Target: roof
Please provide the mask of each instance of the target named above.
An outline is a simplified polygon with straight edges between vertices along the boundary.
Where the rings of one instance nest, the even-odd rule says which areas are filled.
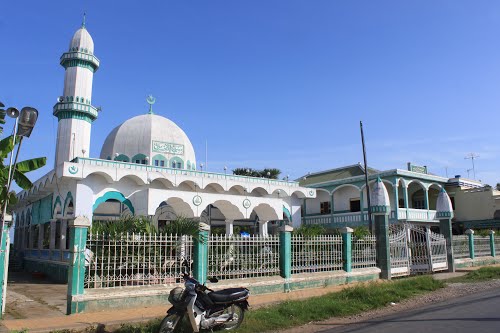
[[[356,164],[352,165],[323,171],[315,173],[311,173],[304,176],[298,179],[300,186],[305,186],[324,182],[338,180],[358,176],[360,176],[365,174],[363,166],[360,164]],[[376,169],[368,167],[367,169],[369,175],[379,173],[380,171]]]

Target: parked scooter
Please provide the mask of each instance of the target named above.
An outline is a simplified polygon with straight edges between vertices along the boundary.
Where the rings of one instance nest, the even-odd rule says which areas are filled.
[[[213,330],[217,329],[228,330],[234,330],[240,326],[244,318],[244,312],[248,309],[249,305],[247,300],[249,296],[249,290],[245,288],[230,288],[222,290],[214,291],[199,282],[187,274],[183,274],[184,283],[185,289],[177,287],[171,290],[168,300],[173,305],[167,312],[167,316],[161,321],[159,333],[172,333],[181,321],[186,313],[194,333],[204,329]],[[217,282],[217,278],[210,278],[210,282]]]

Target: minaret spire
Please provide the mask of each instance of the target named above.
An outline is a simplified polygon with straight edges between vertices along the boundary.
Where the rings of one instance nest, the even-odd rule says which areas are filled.
[[[86,14],[84,11],[83,15],[82,28],[84,28],[85,30],[86,26]]]

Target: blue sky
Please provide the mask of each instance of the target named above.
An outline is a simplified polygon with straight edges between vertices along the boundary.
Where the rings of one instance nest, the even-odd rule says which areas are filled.
[[[432,173],[466,176],[472,164],[463,157],[471,151],[481,155],[476,163],[477,178],[491,184],[500,182],[500,146],[497,141],[500,118],[500,1],[355,1],[229,0],[218,1],[3,1],[0,5],[0,100],[9,106],[32,105],[40,110],[40,118],[32,137],[23,144],[22,157],[48,156],[48,166],[31,175],[34,180],[53,167],[57,120],[52,114],[52,108],[63,89],[64,71],[57,61],[81,23],[83,11],[87,11],[87,27],[95,42],[95,54],[101,61],[101,67],[94,76],[93,103],[103,109],[92,128],[91,156],[98,156],[105,137],[116,126],[127,119],[147,112],[146,96],[151,93],[158,99],[153,111],[175,121],[191,138],[199,162],[205,160],[205,141],[208,141],[208,170],[222,172],[224,167],[277,167],[294,179],[307,173],[362,162],[359,121],[364,123],[369,165],[378,169],[405,168],[408,161],[427,166]]]

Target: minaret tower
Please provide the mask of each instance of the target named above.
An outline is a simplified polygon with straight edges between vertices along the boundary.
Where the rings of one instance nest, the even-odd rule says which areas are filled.
[[[58,126],[55,163],[55,167],[67,161],[70,161],[77,157],[88,157],[90,146],[91,124],[98,116],[98,109],[91,104],[92,100],[92,84],[94,72],[99,68],[99,61],[94,54],[94,44],[92,38],[85,28],[85,15],[83,21],[81,28],[75,32],[69,46],[69,50],[62,55],[60,59],[60,63],[65,69],[64,89],[63,94],[58,100],[53,109],[53,115],[58,118]]]

